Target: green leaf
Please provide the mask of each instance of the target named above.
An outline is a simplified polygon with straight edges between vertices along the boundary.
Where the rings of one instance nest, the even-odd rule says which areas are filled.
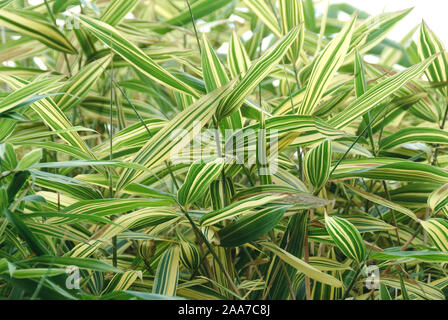
[[[178,284],[179,270],[180,254],[178,246],[173,246],[165,251],[158,265],[155,277],[154,282],[152,293],[157,294],[169,296],[175,296],[176,294]]]
[[[42,255],[42,256],[30,258],[22,261],[29,265],[36,264],[43,264],[59,266],[70,266],[74,265],[82,269],[98,271],[105,272],[112,272],[121,273],[122,271],[108,264],[97,259],[89,258],[60,257],[55,256],[51,255]]]
[[[347,257],[357,262],[358,264],[363,262],[366,257],[366,247],[362,238],[359,232],[353,224],[342,218],[334,216],[330,216],[326,215],[325,220],[326,228],[331,237],[336,244]]]
[[[418,219],[416,215],[410,210],[397,204],[387,200],[374,194],[369,193],[354,187],[347,184],[344,184],[344,186],[358,195],[374,203],[387,207],[391,209],[399,212],[409,217],[414,221],[418,221]]]
[[[113,27],[103,22],[84,15],[79,15],[78,18],[82,24],[84,26],[96,37],[103,42],[106,46],[110,46],[112,50],[120,56],[147,77],[159,83],[175,90],[189,94],[195,97],[198,97],[197,92],[192,88],[166,71],[166,70],[156,63],[139,48],[135,45],[126,39],[124,35]]]
[[[134,157],[132,161],[134,163],[139,164],[151,169],[158,165],[170,157],[170,152],[178,152],[189,143],[192,138],[190,135],[194,128],[201,128],[207,124],[211,119],[218,105],[223,98],[227,96],[232,88],[232,82],[226,86],[216,90],[203,97],[197,101],[187,109],[178,114],[162,129],[147,142]],[[134,170],[128,169],[123,171],[117,186],[118,191],[136,180],[142,173],[136,173]]]
[[[423,21],[421,26],[419,42],[418,43],[418,52],[421,59],[424,60],[436,54],[439,54],[428,67],[426,74],[429,80],[435,83],[445,83],[448,79],[448,56],[444,46],[440,39],[436,36],[434,32],[430,29],[424,21]],[[445,97],[448,97],[448,92],[445,86],[439,89]]]
[[[216,158],[218,159],[203,160],[199,160],[191,165],[184,183],[178,191],[178,200],[181,205],[186,206],[195,202],[201,198],[208,190],[211,183],[219,177],[224,167],[225,159],[223,158]]]
[[[420,221],[421,224],[434,244],[439,250],[444,252],[448,251],[448,221],[445,219],[437,218],[433,218],[426,221]]]
[[[229,4],[229,0],[198,0],[191,4],[191,11],[195,19],[199,19],[212,13],[225,6]],[[154,28],[154,31],[161,34],[164,34],[172,30],[177,26],[182,26],[186,24],[191,22],[191,18],[189,10],[186,5],[183,10],[176,15],[167,20],[163,21],[163,26]]]
[[[50,77],[49,79],[36,81],[30,83],[21,88],[15,90],[7,96],[1,100],[0,105],[0,113],[3,113],[14,110],[21,107],[29,105],[34,102],[42,99],[46,97],[45,93],[49,92],[59,86],[61,85],[57,81],[61,79],[58,77]]]
[[[329,178],[332,180],[358,177],[370,179],[376,179],[392,181],[398,181],[419,182],[443,184],[448,183],[448,173],[445,171],[435,167],[425,164],[408,161],[403,161],[390,159],[389,164],[380,165],[384,163],[383,159],[370,159],[365,161],[367,163],[359,167],[349,167],[350,162],[347,161],[347,168],[340,168],[340,171],[336,170],[334,174]]]
[[[320,190],[326,183],[329,177],[330,173],[331,162],[332,154],[332,145],[330,140],[326,140],[317,146],[307,153],[305,160],[305,165],[304,167],[306,176],[308,181],[312,184],[316,191]]]
[[[51,98],[46,98],[46,99],[34,102],[31,107],[52,130],[57,132],[60,137],[72,146],[79,149],[86,154],[87,157],[94,159],[95,156],[87,145],[76,131],[71,130],[73,126],[67,117],[54,102]],[[25,87],[28,83],[27,81],[19,79],[0,75],[0,79],[5,81],[15,90]]]
[[[415,279],[407,280],[402,280],[394,278],[388,276],[386,277],[381,277],[380,282],[382,284],[401,290],[403,285],[404,285],[408,294],[410,298],[416,298],[428,300],[444,300],[445,298],[443,292],[435,286],[429,285],[423,282],[414,280]]]
[[[255,13],[256,16],[272,31],[274,35],[280,38],[282,34],[281,30],[278,24],[278,21],[275,15],[270,8],[267,1],[248,0],[243,0],[244,4],[248,7],[251,12]]]
[[[423,72],[432,62],[437,56],[433,56],[428,59],[407,69],[388,78],[380,82],[371,88],[358,99],[353,102],[329,121],[329,124],[339,129],[343,128],[352,123],[355,119],[371,110],[387,99],[409,81]]]
[[[17,172],[18,171],[24,170],[29,168],[33,165],[41,161],[43,155],[42,150],[43,149],[35,149],[23,156],[23,157],[19,162],[16,168]]]
[[[224,67],[221,63],[218,57],[214,51],[211,47],[209,42],[206,37],[205,32],[202,37],[202,65],[205,87],[206,85],[207,92],[211,92],[224,85],[229,81]]]
[[[227,247],[236,247],[255,240],[266,234],[277,225],[278,222],[283,218],[284,214],[288,207],[284,206],[272,207],[261,210],[252,214],[246,215],[242,218],[228,225],[219,231],[218,235],[220,239],[220,245]]]
[[[110,2],[106,9],[104,10],[102,16],[101,14],[100,20],[112,26],[119,24],[127,14],[131,12],[136,7],[139,2],[138,0],[115,0],[117,1]]]
[[[53,49],[63,52],[72,54],[76,54],[78,52],[68,39],[54,26],[40,19],[36,19],[34,15],[30,11],[24,10],[18,10],[9,8],[7,9],[0,9],[0,24],[18,32],[32,37]]]
[[[290,31],[293,27],[299,26],[305,22],[304,9],[302,0],[279,0],[279,8],[281,20],[282,33],[285,34]],[[296,63],[299,58],[303,45],[305,38],[305,27],[302,27],[299,35],[296,41],[292,44],[289,55],[292,62]]]
[[[441,210],[447,207],[448,205],[448,184],[446,184],[432,193],[431,194],[428,199],[428,206],[432,211],[433,209],[433,214],[436,214]]]
[[[235,30],[233,30],[231,39],[229,44],[228,57],[228,63],[232,77],[235,78],[247,72],[251,66],[251,62],[247,52],[245,48]]]
[[[239,82],[235,86],[228,98],[227,98],[221,102],[216,112],[218,120],[220,120],[232,114],[235,110],[239,108],[246,98],[256,87],[270,72],[286,53],[288,49],[297,37],[301,27],[295,27],[286,35],[281,39],[250,66],[249,70],[244,74]]]
[[[370,258],[375,260],[388,261],[394,259],[414,259],[430,263],[436,262],[439,263],[444,263],[448,261],[448,252],[426,251],[400,251],[388,250],[381,252],[375,252],[370,255]]]
[[[107,56],[90,63],[84,67],[73,76],[68,83],[67,83],[59,90],[64,93],[64,95],[55,97],[54,101],[59,107],[59,108],[65,112],[81,102],[84,97],[88,94],[90,90],[97,81],[99,77],[103,74],[111,61],[111,56]]]
[[[381,140],[379,147],[383,150],[389,150],[398,146],[409,143],[420,142],[436,144],[448,144],[448,133],[440,129],[433,128],[414,127],[410,128],[404,128],[393,134],[386,137]]]
[[[296,257],[290,253],[280,248],[274,244],[265,242],[267,243],[262,243],[263,247],[269,250],[279,257],[280,259],[294,268],[299,272],[303,273],[310,278],[316,281],[329,285],[333,287],[340,288],[344,286],[339,280],[328,274],[322,272],[318,269],[306,263],[300,259]]]
[[[26,242],[31,250],[31,252],[39,256],[49,254],[48,250],[40,239],[33,234],[21,217],[16,214],[11,212],[7,209],[3,209],[3,213],[11,224],[16,228],[18,233],[22,239]]]
[[[201,217],[200,222],[202,226],[209,226],[214,225],[224,220],[230,219],[239,215],[247,214],[253,211],[255,208],[260,207],[274,201],[282,199],[285,195],[273,195],[265,194],[251,197],[234,203],[228,206],[218,210],[208,213]]]
[[[299,108],[298,113],[300,115],[309,115],[313,114],[334,75],[341,66],[346,56],[354,29],[356,20],[356,16],[353,16],[349,22],[348,22],[338,36],[333,39],[318,57],[315,62],[307,87],[303,101]]]
[[[12,180],[8,186],[7,189],[7,193],[9,201],[9,203],[11,203],[16,195],[21,189],[26,182],[29,176],[30,176],[30,172],[28,171],[20,171],[15,173]]]

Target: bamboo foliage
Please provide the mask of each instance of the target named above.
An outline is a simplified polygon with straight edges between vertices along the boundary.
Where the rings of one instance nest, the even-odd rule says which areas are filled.
[[[394,42],[387,36],[412,10],[408,9],[373,16],[345,4],[329,3],[328,12],[318,13],[312,0],[219,0],[161,1],[120,0],[116,1],[49,1],[33,6],[27,1],[0,1],[0,89],[0,298],[92,300],[113,299],[274,299],[441,300],[447,297],[448,206],[447,57],[445,46],[426,21],[409,32],[402,42]],[[364,268],[378,268],[377,288],[365,286],[370,279]],[[79,275],[79,290],[66,284],[74,274]],[[366,55],[378,57],[378,63],[369,63]],[[349,20],[340,20],[341,13],[348,14]]]

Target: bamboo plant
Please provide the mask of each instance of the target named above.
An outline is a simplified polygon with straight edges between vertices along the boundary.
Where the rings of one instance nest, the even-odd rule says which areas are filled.
[[[371,15],[351,6],[330,1],[322,14],[312,0],[47,0],[43,1],[1,0],[0,7],[0,297],[8,299],[166,299],[369,300],[444,300],[448,295],[448,159],[447,104],[448,58],[443,44],[427,22],[415,27],[398,43],[387,36],[413,9]]]

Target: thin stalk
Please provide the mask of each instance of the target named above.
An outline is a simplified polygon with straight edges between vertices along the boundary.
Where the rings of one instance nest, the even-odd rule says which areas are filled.
[[[380,233],[376,238],[366,255],[362,262],[358,265],[358,268],[352,280],[347,288],[343,297],[343,301],[344,300],[349,296],[350,292],[355,284],[357,279],[363,268],[367,262],[367,260],[373,250],[374,246],[378,241],[381,235]]]
[[[397,238],[397,242],[398,246],[400,246],[400,242],[399,231],[398,225],[396,220],[395,213],[393,209],[391,209],[392,220],[395,227],[396,236]],[[382,182],[383,188],[385,192],[386,198],[389,201],[391,201],[391,197],[386,183],[383,179]]]
[[[201,55],[202,53],[202,51],[198,34],[196,27],[196,25],[193,13],[190,5],[189,0],[186,0],[187,5],[189,10],[190,17],[192,22],[195,34],[198,46],[198,48]]]
[[[243,246],[243,250],[246,254],[248,257],[250,261],[253,265],[255,270],[258,275],[260,280],[262,280],[264,278],[259,269],[257,265],[253,259],[249,251],[246,246]]]
[[[330,178],[337,168],[342,162],[350,152],[353,148],[364,135],[368,129],[372,124],[378,117],[380,113],[378,113],[369,123],[363,130],[360,135],[358,135],[354,142],[352,144],[347,150],[344,154],[338,161],[331,171],[330,174]]]
[[[219,258],[214,251],[211,244],[205,236],[199,229],[194,222],[189,214],[183,206],[179,204],[179,206],[181,210],[191,225],[195,233],[199,240],[205,244],[222,271],[232,287],[232,288],[237,295],[241,296],[239,289],[237,287],[230,276],[228,272]]]
[[[266,300],[267,297],[269,293],[275,279],[280,269],[281,265],[283,262],[283,261],[279,259],[278,263],[270,281],[267,287],[264,295],[262,299],[262,300]]]
[[[417,229],[408,241],[404,244],[400,250],[401,251],[405,251],[422,230],[423,229],[422,225],[419,225],[419,227]],[[383,274],[387,274],[389,272],[393,265],[389,265],[383,273]]]
[[[297,149],[298,158],[299,168],[299,178],[302,182],[303,180],[303,173],[304,167],[302,153],[302,148],[298,146]],[[297,88],[297,90],[300,90],[301,86],[298,75],[298,72],[297,67],[295,63],[292,63],[294,73],[294,77],[296,82]]]
[[[290,277],[288,273],[285,265],[283,263],[282,265],[282,269],[285,274],[286,279],[288,283],[288,287],[290,292],[291,298],[294,300],[296,300],[296,297],[294,292],[292,283]]]
[[[363,265],[363,264],[358,266],[357,270],[345,292],[343,297],[342,300],[346,300],[347,299],[350,292],[353,288],[359,275],[360,275]]]
[[[119,89],[121,93],[132,108],[139,120],[146,130],[150,138],[154,137],[153,136],[150,131],[148,127],[143,119],[127,95],[118,83],[113,79],[112,80],[115,86]],[[172,171],[168,161],[164,161],[165,164],[168,170],[174,184],[177,190],[179,189],[179,186],[173,172]],[[156,178],[160,179],[156,176]]]
[[[114,130],[113,121],[113,113],[114,91],[114,73],[113,58],[111,63],[110,86],[110,98],[109,129],[109,160],[112,161],[113,159],[113,128]],[[117,252],[117,235],[112,238],[112,257],[113,267],[117,267],[118,263]],[[109,194],[110,198],[114,198],[113,181],[113,174],[112,168],[109,168]],[[111,41],[110,47],[112,52],[112,40]],[[114,54],[111,52],[112,56]],[[112,39],[112,35],[111,38]]]

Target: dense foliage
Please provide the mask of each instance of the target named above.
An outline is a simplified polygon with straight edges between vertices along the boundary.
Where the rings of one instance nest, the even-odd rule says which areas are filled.
[[[35,6],[23,0],[1,0],[0,5],[1,46],[0,95],[0,297],[7,299],[146,299],[174,297],[192,299],[445,299],[448,285],[448,160],[447,103],[448,59],[442,43],[426,23],[413,28],[400,43],[387,39],[388,34],[412,9],[372,16],[347,5],[332,2],[319,14],[312,0],[96,0],[45,0]]]

